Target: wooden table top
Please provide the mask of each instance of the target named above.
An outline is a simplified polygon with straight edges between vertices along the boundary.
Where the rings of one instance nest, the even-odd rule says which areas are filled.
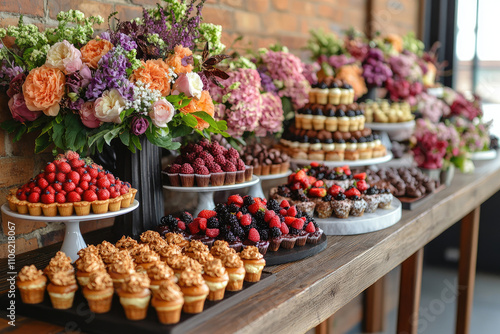
[[[297,262],[265,268],[276,274],[276,281],[273,285],[216,317],[208,321],[192,332],[247,333],[288,333],[301,333],[318,325],[410,256],[486,200],[500,189],[500,157],[479,166],[473,174],[456,173],[452,185],[433,196],[432,200],[412,211],[403,210],[401,221],[387,229],[367,234],[351,236],[329,236],[326,250],[315,256]]]

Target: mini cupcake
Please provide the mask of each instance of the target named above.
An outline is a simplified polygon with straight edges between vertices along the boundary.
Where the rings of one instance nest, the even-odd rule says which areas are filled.
[[[120,250],[111,243],[105,240],[102,243],[97,246],[98,251],[100,256],[106,267],[107,269],[111,263],[111,258],[113,254],[119,251]]]
[[[151,295],[151,291],[149,289],[150,280],[145,272],[141,273],[133,273],[127,276],[121,286],[117,291],[120,298],[120,302],[125,312],[127,319],[132,320],[141,320],[146,318]]]
[[[393,198],[393,196],[389,189],[385,188],[387,189],[382,189],[379,191],[380,197],[380,199],[379,208],[386,209],[390,209]]]
[[[16,203],[16,208],[18,213],[21,214],[27,214],[28,212],[28,203],[30,202],[23,200],[18,200]]]
[[[60,216],[69,216],[73,215],[74,210],[74,206],[73,203],[57,203],[57,209]]]
[[[243,282],[245,278],[245,270],[243,262],[238,255],[234,253],[230,253],[223,257],[222,262],[228,273],[229,277],[229,281],[227,287],[226,286],[227,291],[237,291],[242,290],[243,286]]]
[[[92,210],[93,213],[96,214],[101,214],[106,213],[108,212],[109,204],[109,199],[105,200],[98,200],[91,202]]]
[[[160,261],[158,261],[152,266],[148,268],[147,273],[150,280],[150,288],[153,293],[160,287],[161,283],[168,280],[173,282],[177,282],[174,272],[168,265]]]
[[[365,201],[367,204],[367,206],[365,210],[366,213],[372,213],[376,211],[379,205],[380,201],[379,191],[378,191],[377,187],[370,187],[370,188],[366,190],[365,194],[362,195],[362,197]]]
[[[173,258],[169,265],[174,271],[175,277],[179,278],[183,270],[189,269],[198,272],[202,273],[202,267],[200,263],[193,259],[187,256],[183,255],[184,256],[177,256]]]
[[[75,292],[78,288],[75,278],[74,274],[67,271],[60,271],[54,273],[51,278],[51,281],[47,287],[47,290],[52,303],[52,306],[56,309],[67,309],[71,308],[73,303]]]
[[[244,183],[245,181],[245,166],[244,162],[240,159],[238,159],[238,163],[236,166],[237,169],[236,174],[236,178],[235,182],[238,184]]]
[[[34,216],[38,216],[42,215],[42,204],[38,202],[37,203],[33,203],[29,202],[27,204],[29,215]]]
[[[202,265],[204,271],[206,264],[214,259],[213,255],[209,252],[208,251],[206,252],[195,251],[191,257],[195,260]]]
[[[221,259],[226,255],[230,253],[236,253],[236,251],[232,248],[230,248],[227,242],[222,240],[216,240],[213,247],[210,250],[210,252],[213,256],[215,258]]]
[[[275,227],[275,228],[270,229],[269,236],[269,246],[268,250],[271,251],[276,251],[279,249],[283,239],[281,230],[279,228]]]
[[[156,242],[158,239],[162,239],[160,235],[157,231],[147,230],[140,235],[140,242],[144,244],[148,244]]]
[[[7,199],[9,206],[10,210],[14,212],[17,212],[17,204],[19,201],[14,193],[17,192],[17,189],[10,190],[15,192],[8,195],[7,194]]]
[[[184,298],[181,290],[178,285],[168,280],[162,282],[159,287],[155,292],[153,296],[151,304],[156,310],[159,321],[163,324],[174,324],[180,322],[181,313],[184,302]]]
[[[232,185],[236,183],[236,174],[237,170],[235,165],[231,162],[230,161],[226,161],[225,165],[222,167],[225,172],[226,172],[224,185]]]
[[[76,276],[79,284],[82,288],[88,284],[90,275],[97,272],[104,272],[106,271],[104,263],[100,257],[92,252],[84,253],[76,262],[77,270]]]
[[[189,269],[185,269],[180,275],[178,284],[183,294],[184,300],[183,311],[187,313],[194,314],[202,312],[204,307],[204,303],[210,291],[202,276],[200,272]]]
[[[258,248],[253,246],[246,247],[239,255],[244,264],[245,272],[245,281],[252,282],[257,282],[260,280],[263,269],[265,266],[266,262],[263,258],[263,255],[259,252]]]
[[[140,244],[130,255],[134,258],[135,266],[135,270],[138,272],[145,272],[158,261],[160,260],[160,256],[156,252],[152,251],[148,245],[144,244]]]
[[[58,251],[54,257],[50,261],[48,266],[44,269],[44,273],[48,276],[49,280],[51,280],[53,275],[57,272],[66,272],[74,275],[74,268],[71,263],[71,259],[62,251]]]
[[[170,233],[165,234],[165,239],[169,245],[170,244],[171,244],[179,246],[182,249],[189,246],[190,244],[190,242],[184,238],[184,236],[180,234],[176,233],[168,232]]]
[[[121,250],[111,255],[111,263],[108,268],[108,272],[111,277],[113,281],[114,287],[115,289],[119,289],[121,285],[128,276],[135,272],[135,267],[132,258],[129,253],[125,250]]]
[[[222,170],[221,166],[215,163],[211,163],[209,166],[210,176],[211,185],[214,186],[220,186],[224,185],[226,173]]]
[[[334,81],[330,84],[329,89],[329,103],[335,105],[336,105],[340,104],[341,90],[340,90],[338,82]]]
[[[351,201],[347,199],[344,193],[339,193],[331,203],[334,212],[336,217],[339,218],[343,219],[348,218],[350,211],[351,211],[352,203]]]
[[[181,165],[177,164],[174,164],[168,168],[167,169],[167,175],[169,179],[170,185],[173,186],[177,187],[180,186],[180,181],[179,174],[181,169]]]
[[[129,237],[122,236],[122,238],[116,242],[115,246],[118,248],[123,250],[127,250],[132,248],[137,245],[137,241]]]
[[[318,215],[318,217],[322,219],[331,217],[333,212],[333,208],[330,201],[331,200],[331,196],[326,195],[328,196],[322,197],[322,201],[318,202],[315,208],[316,211]]]
[[[196,240],[192,240],[189,245],[184,251],[186,256],[188,256],[192,258],[195,252],[209,252],[209,247],[204,244],[200,241]]]
[[[158,253],[160,256],[160,260],[167,263],[168,264],[173,257],[182,255],[182,248],[179,246],[173,244],[169,244],[158,251]]]
[[[316,91],[316,103],[321,104],[326,104],[328,103],[329,91],[328,86],[326,85],[327,84],[323,82],[321,83],[320,83],[317,90]]]
[[[195,170],[195,174],[196,184],[199,187],[208,187],[208,186],[210,182],[210,174],[208,168],[205,166],[196,166]]]
[[[181,168],[179,175],[182,187],[193,187],[194,185],[195,178],[194,174],[194,170],[192,166],[188,163],[184,163]]]
[[[245,181],[247,182],[252,180],[253,173],[253,169],[254,167],[250,165],[251,166],[245,166]]]
[[[113,198],[110,197],[109,201],[108,210],[111,212],[115,212],[120,210],[121,208],[121,203],[122,199],[121,196],[115,195],[117,197]]]
[[[42,302],[44,298],[44,294],[46,287],[47,279],[41,270],[38,270],[34,265],[30,265],[22,268],[18,275],[17,280],[17,286],[20,292],[21,298],[24,304],[37,304]]]
[[[211,261],[205,264],[203,277],[210,291],[208,296],[208,300],[215,301],[224,299],[224,293],[229,280],[228,274],[220,259],[212,259]]]
[[[87,285],[83,288],[82,292],[88,303],[90,310],[95,313],[104,313],[109,312],[112,304],[112,300],[114,291],[113,286],[113,282],[109,274],[105,272],[99,271],[101,272],[95,272],[90,275]]]

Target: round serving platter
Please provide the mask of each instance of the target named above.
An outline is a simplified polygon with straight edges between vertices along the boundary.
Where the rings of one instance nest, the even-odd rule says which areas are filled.
[[[471,160],[490,160],[495,159],[497,155],[497,151],[492,149],[492,150],[476,152],[472,153],[471,154],[470,156]]]
[[[340,167],[345,165],[349,165],[351,167],[367,166],[379,164],[384,163],[390,161],[393,157],[392,153],[389,153],[383,157],[377,158],[358,160],[351,160],[333,161],[329,161],[323,160],[325,161],[302,159],[290,159],[291,163],[301,166],[306,166],[313,162],[317,162],[323,164],[328,167]]]
[[[255,197],[266,198],[266,194],[265,196],[262,186],[262,183],[268,181],[274,180],[286,177],[287,177],[293,172],[290,170],[286,171],[288,172],[278,174],[260,175],[258,176],[260,180],[258,183],[250,187],[249,192],[248,190],[248,195]]]
[[[268,250],[264,258],[266,261],[266,266],[270,266],[282,264],[297,261],[317,254],[326,249],[327,245],[327,238],[325,234],[323,234],[317,244],[311,244],[307,243],[303,246],[297,247],[290,249],[279,248],[277,251],[273,252]]]
[[[378,209],[373,213],[366,213],[360,217],[354,217],[350,216],[345,219],[340,219],[335,217],[323,219],[315,218],[316,221],[326,235],[353,235],[373,232],[387,228],[395,224],[401,219],[402,211],[402,204],[397,198],[393,198],[390,209]]]

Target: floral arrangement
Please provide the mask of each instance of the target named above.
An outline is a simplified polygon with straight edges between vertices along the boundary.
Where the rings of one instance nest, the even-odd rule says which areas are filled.
[[[214,121],[214,105],[207,89],[208,79],[214,79],[214,72],[204,64],[209,55],[206,49],[203,57],[196,54],[202,44],[211,45],[216,51],[224,48],[220,43],[220,27],[201,23],[201,12],[204,2],[167,0],[165,6],[143,11],[143,17],[130,21],[118,21],[115,29],[110,28],[94,38],[94,25],[103,23],[103,18],[95,16],[86,18],[82,12],[72,10],[58,14],[59,26],[41,31],[33,24],[24,24],[22,16],[18,25],[0,29],[0,37],[11,37],[15,39],[12,45],[0,45],[0,84],[7,87],[8,103],[13,119],[3,123],[2,128],[15,135],[13,140],[19,140],[26,132],[41,131],[35,142],[35,152],[41,152],[54,143],[56,149],[82,151],[89,149],[102,151],[104,145],[116,138],[133,152],[141,147],[139,137],[144,135],[152,144],[169,149],[177,149],[181,144],[171,140],[195,131],[207,138],[209,132],[227,135],[225,121]],[[218,71],[215,76],[226,77]],[[114,12],[107,20],[113,20]]]
[[[429,119],[432,123],[438,123],[443,117],[447,117],[450,113],[450,109],[448,105],[442,100],[433,95],[427,94],[426,92],[422,92],[418,97],[417,108],[421,114],[423,118]]]
[[[363,76],[368,86],[373,87],[383,87],[385,83],[388,79],[392,77],[393,73],[391,69],[385,60],[385,56],[382,50],[377,48],[370,48],[365,57],[363,61]]]
[[[467,99],[464,94],[455,91],[447,86],[444,90],[444,101],[450,106],[451,115],[465,118],[472,122],[476,118],[481,118],[483,114],[481,106],[481,99],[477,96],[473,96],[472,100]]]
[[[490,139],[489,128],[491,127],[492,121],[484,123],[480,120],[476,122],[471,122],[464,118],[459,117],[455,117],[450,121],[453,123],[460,135],[460,137],[467,151],[472,153],[481,151],[485,151],[489,150],[491,138]]]

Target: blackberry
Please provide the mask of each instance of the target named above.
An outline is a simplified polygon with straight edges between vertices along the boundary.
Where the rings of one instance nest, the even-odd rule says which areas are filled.
[[[216,217],[212,217],[207,220],[207,228],[213,229],[215,228],[219,228],[219,221]]]
[[[191,223],[193,220],[193,218],[189,213],[185,212],[181,214],[180,219],[187,224]]]
[[[279,212],[281,208],[280,207],[278,202],[274,199],[270,199],[267,204],[267,208],[276,212]]]
[[[265,212],[258,210],[260,211],[257,211],[254,215],[255,218],[257,222],[261,222],[261,221],[263,222],[264,220]]]
[[[248,212],[248,210],[246,206],[244,206],[240,208],[240,212],[243,214],[247,214]]]
[[[217,204],[214,210],[217,214],[219,214],[226,213],[227,211],[226,205],[224,203],[220,203],[218,204]]]
[[[326,196],[321,199],[325,202],[330,202],[332,200],[332,196],[329,194],[326,195]]]
[[[234,203],[230,204],[227,208],[228,212],[231,213],[237,213],[239,211],[239,207],[235,204]]]
[[[318,229],[319,227],[319,226],[315,220],[313,218],[312,222],[315,228]]]
[[[277,238],[281,236],[282,234],[281,230],[279,228],[275,227],[271,229],[270,230],[269,235],[270,233],[271,238]]]
[[[344,193],[340,192],[339,193],[335,198],[335,200],[339,201],[347,199],[346,198],[346,197]]]
[[[244,232],[245,236],[246,235],[250,232],[249,231],[252,227],[252,225],[248,225],[246,226],[242,226],[242,228]]]
[[[318,173],[316,178],[319,180],[320,180],[324,179],[325,175],[325,173],[321,172],[319,173]]]
[[[268,240],[269,238],[269,230],[267,229],[260,229],[262,230],[258,230],[260,237],[261,240]]]
[[[297,207],[297,212],[296,217],[303,217],[305,213],[304,211],[304,213],[298,208]]]
[[[255,203],[254,199],[250,196],[245,196],[243,200],[243,204],[244,206],[248,206]]]
[[[289,234],[296,235],[298,235],[300,232],[301,231],[290,226],[289,229]]]
[[[225,235],[225,240],[229,242],[234,242],[236,241],[236,237],[235,236],[231,231],[227,231],[227,233]]]
[[[243,228],[239,225],[232,227],[232,233],[236,236],[240,238],[244,238],[246,233],[245,232]]]
[[[228,218],[228,223],[231,227],[238,226],[239,224],[239,222],[236,216],[234,215],[230,215]]]
[[[167,215],[167,216],[162,217],[160,221],[160,226],[176,227],[177,225],[177,219],[171,215]]]

